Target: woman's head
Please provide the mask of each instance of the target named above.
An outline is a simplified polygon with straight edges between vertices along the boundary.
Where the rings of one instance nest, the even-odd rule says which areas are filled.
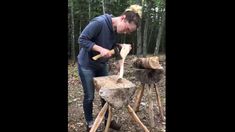
[[[138,5],[132,5],[124,11],[120,17],[120,21],[117,25],[117,32],[120,33],[130,33],[136,30],[139,26],[142,15],[142,7]]]

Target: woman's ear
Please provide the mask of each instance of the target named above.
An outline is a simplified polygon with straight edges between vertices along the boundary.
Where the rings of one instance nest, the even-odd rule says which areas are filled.
[[[122,15],[121,18],[121,20],[124,20],[126,17],[126,15]]]

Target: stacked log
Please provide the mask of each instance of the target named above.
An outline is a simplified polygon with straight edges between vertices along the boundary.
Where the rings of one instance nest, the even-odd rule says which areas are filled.
[[[159,58],[156,56],[152,56],[154,57],[140,58],[136,59],[133,64],[133,66],[135,69],[135,75],[137,79],[138,80],[142,83],[149,84],[158,83],[163,76],[164,69],[163,68],[160,64],[159,62]]]

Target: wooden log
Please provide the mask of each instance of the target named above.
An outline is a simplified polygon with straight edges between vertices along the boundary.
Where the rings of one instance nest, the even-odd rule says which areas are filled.
[[[117,83],[116,80],[118,79],[118,75],[109,75],[111,76],[96,77],[93,79],[94,81],[95,88],[99,91],[99,95],[113,107],[117,109],[120,109],[128,104],[135,91],[136,87],[136,85],[124,78],[123,78],[121,83]]]
[[[123,59],[119,60],[119,61],[120,68],[119,77],[117,81],[118,83],[122,81],[123,76],[124,72],[124,62],[126,57],[130,51],[131,49],[131,45],[129,44],[121,44],[121,48],[122,46],[120,53],[120,54],[122,58]]]
[[[137,111],[138,113],[140,104],[144,91],[144,84],[141,84],[137,92],[137,93],[136,97],[134,101],[136,101],[134,103],[134,107],[133,108],[136,113]]]
[[[152,85],[151,84],[149,85],[145,85],[147,88],[148,101],[149,103],[148,107],[148,111],[149,115],[150,123],[151,128],[154,128],[155,125],[154,118],[153,104],[152,95]]]
[[[145,132],[149,132],[149,130],[147,128],[140,120],[133,109],[132,109],[130,105],[127,106],[130,116],[131,114],[132,119],[138,123],[139,123],[139,125],[143,128]]]
[[[95,132],[102,121],[104,117],[105,113],[106,112],[108,107],[108,104],[107,101],[97,116],[91,129],[90,128],[90,132]]]
[[[163,77],[164,73],[164,70],[162,69],[134,69],[134,74],[137,80],[141,82],[141,83],[145,83],[150,84],[159,82]]]
[[[142,69],[162,69],[164,68],[160,65],[159,60],[160,59],[156,56],[151,56],[153,57],[140,58],[136,59],[133,64],[134,67]]]
[[[108,132],[111,120],[112,116],[112,108],[109,104],[109,108],[108,106],[109,110],[109,112],[107,121],[106,125],[105,130],[104,132]]]
[[[162,121],[165,121],[165,118],[163,113],[163,109],[162,108],[160,95],[158,89],[157,85],[155,83],[154,87],[155,86],[156,93],[158,108],[159,108],[160,116]]]

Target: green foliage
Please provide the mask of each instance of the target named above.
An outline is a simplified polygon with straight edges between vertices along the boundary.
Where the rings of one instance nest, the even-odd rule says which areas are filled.
[[[75,27],[74,27],[76,55],[78,54],[79,45],[77,41],[78,38],[81,32],[88,23],[89,21],[91,19],[102,14],[103,14],[102,7],[102,0],[68,0],[68,38],[71,39],[71,11],[70,13],[71,4],[73,1],[74,15],[74,21]],[[148,39],[148,51],[151,53],[155,46],[156,42],[156,38],[158,33],[159,25],[161,22],[161,17],[163,13],[165,10],[165,0],[144,0],[144,4],[143,20],[142,25],[143,25],[146,20],[150,21],[149,22]],[[125,9],[132,4],[137,4],[142,2],[143,0],[104,0],[105,2],[105,12],[114,16],[118,16],[122,14]],[[119,35],[119,41],[122,42],[131,43],[135,43],[136,45],[137,41],[136,32],[131,35],[132,36],[124,35]],[[71,47],[71,40],[68,40],[68,48],[72,48]],[[90,4],[90,14],[91,18],[89,19],[89,2]],[[142,33],[144,31],[144,27],[142,26]],[[67,49],[69,53],[72,49]],[[133,49],[134,52],[137,49]],[[81,27],[81,31],[80,30]]]

